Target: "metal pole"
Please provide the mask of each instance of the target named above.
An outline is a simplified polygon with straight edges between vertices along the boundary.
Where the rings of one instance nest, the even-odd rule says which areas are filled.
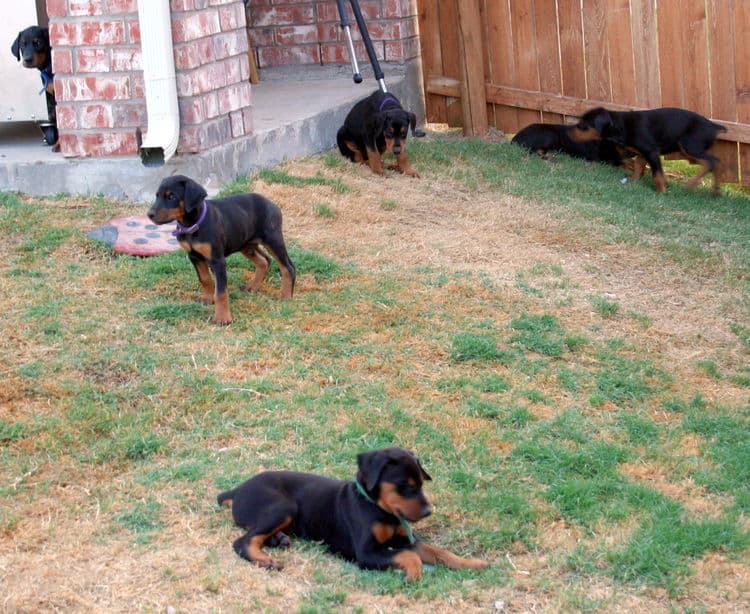
[[[337,4],[340,17],[341,29],[344,30],[349,51],[353,74],[353,81],[356,83],[361,83],[363,79],[359,69],[352,39],[350,25],[344,2],[344,0],[337,0]]]
[[[355,19],[359,28],[364,44],[380,88],[383,93],[387,92],[383,73],[376,55],[365,21],[363,17],[357,0],[350,0]],[[340,2],[341,0],[336,0]]]

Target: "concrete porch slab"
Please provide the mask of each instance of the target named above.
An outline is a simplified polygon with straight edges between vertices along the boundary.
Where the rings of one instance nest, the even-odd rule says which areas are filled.
[[[335,135],[351,105],[378,88],[370,67],[362,67],[364,82],[354,85],[349,65],[336,66],[302,66],[267,68],[261,70],[261,83],[252,86],[254,134],[200,154],[177,155],[160,167],[145,167],[138,156],[103,158],[65,158],[43,145],[40,130],[32,123],[0,123],[0,190],[43,196],[59,194],[97,195],[140,202],[150,202],[161,178],[174,174],[185,174],[197,180],[213,192],[229,181],[259,169],[274,166],[287,159],[321,152],[335,147]],[[398,97],[406,108],[416,113],[421,124],[424,117],[421,77],[417,63],[403,65],[382,65],[388,90]]]

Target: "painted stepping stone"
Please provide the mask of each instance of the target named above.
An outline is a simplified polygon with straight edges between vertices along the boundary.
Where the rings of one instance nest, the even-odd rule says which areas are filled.
[[[86,234],[90,238],[103,242],[117,252],[140,256],[150,256],[167,253],[181,249],[172,232],[177,227],[175,223],[156,225],[146,216],[128,216],[111,220],[108,224],[97,228]]]

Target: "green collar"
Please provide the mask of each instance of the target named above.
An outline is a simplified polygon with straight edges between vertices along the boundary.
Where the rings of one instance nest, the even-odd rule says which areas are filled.
[[[399,516],[394,514],[399,521],[401,525],[404,529],[406,533],[408,539],[411,544],[415,544],[415,539],[412,530],[407,521],[403,518]],[[369,495],[364,488],[359,482],[358,480],[355,480],[355,484],[359,493],[369,502],[377,506],[377,503]]]

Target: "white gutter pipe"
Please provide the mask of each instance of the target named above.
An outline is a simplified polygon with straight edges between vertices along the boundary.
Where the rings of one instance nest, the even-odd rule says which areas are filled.
[[[179,138],[179,116],[172,37],[172,27],[169,0],[138,0],[138,15],[141,39],[142,59],[142,68],[144,77],[147,114],[147,133],[144,142],[140,144],[139,151],[144,166],[161,166],[172,157],[176,150]]]

